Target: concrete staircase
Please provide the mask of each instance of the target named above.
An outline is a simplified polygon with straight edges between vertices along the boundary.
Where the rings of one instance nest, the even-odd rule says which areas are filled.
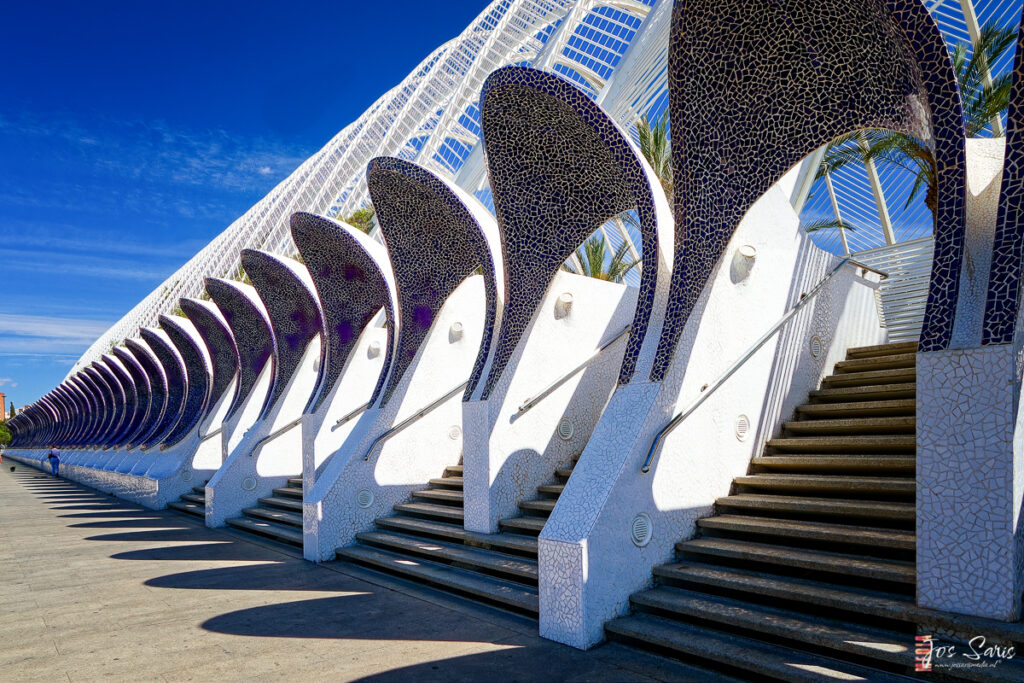
[[[302,478],[290,478],[285,487],[273,489],[273,496],[260,498],[258,506],[244,509],[241,517],[225,520],[228,525],[257,535],[299,547],[303,545],[302,519],[303,487]]]
[[[205,482],[204,485],[193,487],[191,492],[181,495],[178,501],[174,501],[169,503],[167,507],[205,519]]]
[[[854,348],[783,427],[781,436],[768,441],[764,454],[753,459],[749,475],[735,478],[733,494],[716,500],[716,515],[699,521],[697,538],[677,543],[677,561],[654,569],[655,588],[631,596],[632,615],[607,623],[608,637],[643,646],[729,673],[778,680],[798,681],[856,677],[872,680],[896,679],[913,672],[915,634],[915,443],[916,343]]]
[[[500,521],[501,533],[484,535],[463,529],[462,466],[446,468],[443,478],[431,480],[430,488],[413,493],[411,502],[394,506],[395,516],[376,519],[377,530],[357,535],[357,544],[336,550],[339,558],[420,581],[491,604],[533,616],[538,614],[537,567],[537,538],[572,469],[558,470],[559,483],[539,487],[540,498],[519,504],[524,516]]]

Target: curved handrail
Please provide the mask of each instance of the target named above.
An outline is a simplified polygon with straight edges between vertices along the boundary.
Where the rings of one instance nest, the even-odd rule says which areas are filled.
[[[802,295],[799,301],[715,380],[701,388],[701,395],[668,422],[656,435],[641,468],[641,473],[648,473],[652,462],[666,436],[701,405],[704,401],[748,360],[807,303],[816,296],[833,277],[846,265],[852,265],[877,274],[883,279],[888,278],[888,274],[856,261],[849,256],[842,260],[820,281],[810,290]]]
[[[468,380],[458,385],[441,397],[435,400],[398,424],[393,426],[374,439],[364,455],[363,460],[368,461],[371,454],[378,444],[395,433],[403,429],[409,424],[417,420],[436,407],[466,387],[469,383]]]
[[[332,427],[332,431],[366,410],[370,407],[371,403],[367,402],[353,410],[337,420]]]
[[[251,457],[264,445],[270,441],[275,439],[301,423],[303,415],[270,434],[261,438],[250,450],[249,457]]]
[[[515,416],[521,415],[528,411],[574,375],[582,370],[604,351],[625,335],[630,332],[632,326],[628,325],[610,339],[603,343],[587,358],[581,363],[560,378],[553,382],[543,390],[534,396],[527,399],[520,405]]]

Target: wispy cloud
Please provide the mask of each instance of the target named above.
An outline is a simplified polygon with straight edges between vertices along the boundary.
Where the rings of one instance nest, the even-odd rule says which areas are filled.
[[[8,385],[12,388],[16,388],[19,384],[11,378],[4,377],[0,377],[0,387],[4,387],[4,386]]]
[[[42,250],[21,250],[0,248],[0,259],[4,262],[6,271],[44,273],[64,277],[71,275],[87,277],[95,277],[119,280],[132,280],[155,283],[159,283],[174,271],[175,267],[166,263],[147,264],[136,259],[124,260],[85,256],[80,254],[58,254]]]
[[[27,315],[0,313],[0,335],[10,335],[20,337],[44,338],[80,342],[84,340],[90,342],[108,329],[111,323],[106,321],[102,321],[61,317]]]

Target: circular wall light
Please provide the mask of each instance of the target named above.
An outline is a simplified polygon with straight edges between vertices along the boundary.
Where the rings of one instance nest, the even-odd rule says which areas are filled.
[[[640,513],[631,521],[630,534],[632,542],[638,547],[644,547],[649,543],[653,535],[653,525],[651,520],[647,514]]]

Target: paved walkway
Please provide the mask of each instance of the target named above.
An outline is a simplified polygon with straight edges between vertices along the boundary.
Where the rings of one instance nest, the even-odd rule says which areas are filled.
[[[173,511],[152,512],[64,480],[56,480],[28,467],[6,460],[0,472],[0,681],[58,680],[172,681],[257,680],[261,679],[411,681],[599,681],[707,680],[688,667],[611,643],[585,653],[538,638],[534,622],[337,562],[317,566],[302,560],[299,554],[228,530],[204,528],[199,521]]]

